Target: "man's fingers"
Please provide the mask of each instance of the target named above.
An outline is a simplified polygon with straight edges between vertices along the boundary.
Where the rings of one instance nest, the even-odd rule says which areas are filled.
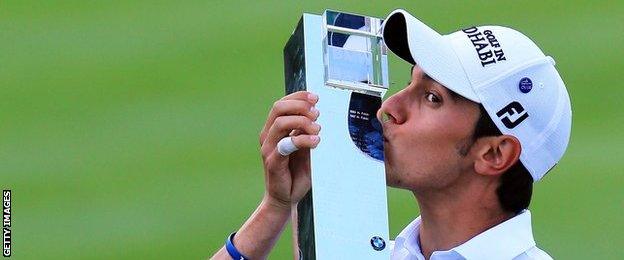
[[[269,130],[264,145],[268,145],[270,147],[276,145],[278,141],[289,134],[292,130],[297,129],[306,134],[311,135],[317,135],[321,129],[320,125],[314,122],[308,118],[304,116],[282,116],[277,118]]]
[[[315,148],[320,141],[320,137],[317,135],[301,135],[297,136],[290,136],[283,138],[279,141],[277,145],[277,152],[283,156],[287,156],[292,153],[300,149],[307,148]]]
[[[315,108],[313,104],[307,101],[299,100],[280,100],[275,102],[270,112],[267,120],[263,129],[264,131],[268,130],[273,123],[276,118],[281,116],[294,115],[300,115],[305,116],[311,119],[311,120],[315,120],[319,115],[319,111]]]
[[[293,99],[306,100],[306,99],[313,100],[314,102],[318,101],[318,96],[313,93],[306,91],[298,91],[285,96],[280,100],[289,100]]]
[[[290,136],[296,136],[302,134],[301,130],[297,129],[295,129],[291,131],[289,135]]]
[[[275,102],[271,110],[263,128],[260,134],[260,144],[262,144],[267,135],[269,130],[277,117],[289,115],[299,115],[306,116],[315,121],[319,115],[319,111],[314,106],[318,101],[318,96],[309,92],[301,91],[290,94]]]

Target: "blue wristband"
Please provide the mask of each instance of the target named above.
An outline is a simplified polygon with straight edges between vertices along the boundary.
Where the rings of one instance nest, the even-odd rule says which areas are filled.
[[[237,232],[233,232],[226,240],[226,249],[229,255],[235,260],[249,260],[249,258],[240,253],[234,245],[233,242],[234,237],[236,233]]]

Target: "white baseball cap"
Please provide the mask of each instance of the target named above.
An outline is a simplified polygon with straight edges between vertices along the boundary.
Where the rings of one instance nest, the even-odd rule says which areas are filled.
[[[383,36],[386,46],[399,57],[413,64],[417,64],[429,76],[447,88],[466,98],[482,105],[503,134],[515,136],[520,141],[521,149],[520,160],[530,173],[535,181],[540,180],[562,157],[568,144],[571,130],[571,107],[569,97],[564,83],[554,66],[556,62],[550,57],[545,55],[535,43],[526,36],[516,30],[499,26],[479,26],[467,28],[447,35],[441,35],[404,10],[398,9],[389,14],[383,25]]]

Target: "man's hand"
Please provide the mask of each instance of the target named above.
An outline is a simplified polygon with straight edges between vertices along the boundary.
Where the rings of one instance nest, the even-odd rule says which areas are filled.
[[[286,96],[274,103],[268,118],[260,134],[260,142],[265,178],[266,191],[264,200],[274,206],[290,208],[291,204],[297,203],[310,190],[310,148],[316,147],[320,141],[318,134],[322,127],[315,122],[319,115],[319,111],[314,107],[318,101],[318,96],[309,92],[301,91]],[[289,155],[285,156],[278,152],[277,144],[283,137],[291,136],[294,144],[299,150]]]
[[[233,243],[242,254],[252,259],[265,259],[274,245],[290,216],[291,206],[297,203],[307,192],[311,188],[310,171],[310,149],[316,147],[320,140],[318,134],[320,130],[320,126],[314,122],[319,116],[319,112],[314,107],[318,100],[318,96],[304,91],[291,94],[275,102],[259,137],[265,176],[265,196],[256,210],[236,233]],[[286,156],[279,153],[277,147],[278,142],[283,138],[291,136],[294,144],[299,150]],[[224,246],[223,247],[210,259],[231,259]]]

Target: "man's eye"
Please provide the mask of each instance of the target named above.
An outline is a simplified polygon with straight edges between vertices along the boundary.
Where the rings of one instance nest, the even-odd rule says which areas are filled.
[[[426,93],[426,98],[429,102],[438,103],[442,100],[441,99],[433,93],[429,92],[430,93]]]

